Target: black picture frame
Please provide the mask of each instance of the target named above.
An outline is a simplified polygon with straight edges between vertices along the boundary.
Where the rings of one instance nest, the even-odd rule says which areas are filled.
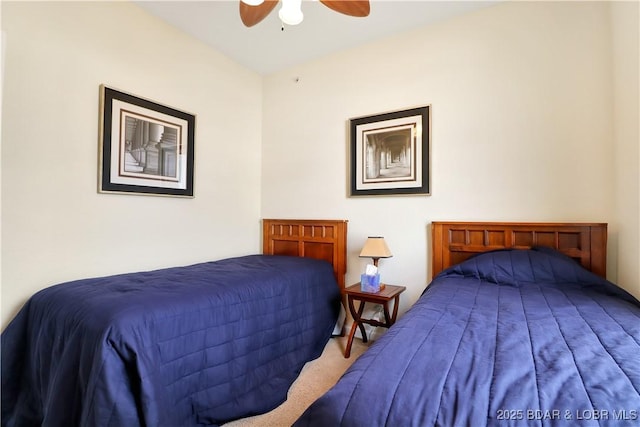
[[[194,197],[194,171],[195,115],[102,85],[100,89],[99,163],[99,178],[98,193],[126,193],[165,196]]]
[[[389,195],[430,195],[430,105],[350,119],[350,196]]]

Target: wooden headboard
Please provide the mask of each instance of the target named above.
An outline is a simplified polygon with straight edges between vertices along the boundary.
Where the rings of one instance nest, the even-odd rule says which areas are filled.
[[[299,256],[325,260],[332,264],[336,278],[341,290],[345,288],[346,260],[347,234],[347,220],[307,220],[285,219],[263,219],[263,254]]]
[[[460,262],[477,253],[504,248],[526,249],[535,246],[545,246],[554,248],[579,262],[585,268],[602,277],[606,277],[607,223],[549,223],[495,222],[432,222],[432,278],[444,269]]]

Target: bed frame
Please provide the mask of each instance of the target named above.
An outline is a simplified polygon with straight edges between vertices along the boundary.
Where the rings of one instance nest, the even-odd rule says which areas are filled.
[[[333,265],[334,274],[341,290],[345,288],[347,235],[347,220],[310,220],[288,219],[263,219],[263,254],[274,255],[286,255],[307,257],[325,260]]]
[[[442,270],[458,263],[477,253],[498,249],[507,248],[525,249],[534,246],[546,246],[554,248],[576,260],[585,268],[602,277],[606,277],[607,223],[547,223],[501,222],[432,222],[432,278]]]

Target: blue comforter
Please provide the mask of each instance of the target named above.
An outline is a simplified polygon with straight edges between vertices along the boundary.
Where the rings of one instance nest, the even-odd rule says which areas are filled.
[[[552,251],[542,249],[501,251],[480,255],[441,273],[412,308],[356,361],[335,386],[308,409],[294,426],[392,427],[434,426],[640,426],[640,303],[620,288],[586,271],[572,260]]]
[[[284,401],[288,389],[306,362],[320,355],[333,330],[339,307],[339,290],[330,265],[323,261],[296,257],[255,255],[175,268],[76,281],[44,289],[31,298],[2,334],[2,426],[91,426],[183,426],[210,425],[270,410]]]

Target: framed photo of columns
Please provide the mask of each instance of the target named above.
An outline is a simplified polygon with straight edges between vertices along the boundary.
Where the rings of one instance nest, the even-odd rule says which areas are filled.
[[[430,105],[409,109],[350,119],[350,140],[351,196],[386,195],[430,195]]]
[[[195,115],[101,85],[100,90],[99,181],[98,192],[103,193],[127,193],[185,197],[193,197]]]

